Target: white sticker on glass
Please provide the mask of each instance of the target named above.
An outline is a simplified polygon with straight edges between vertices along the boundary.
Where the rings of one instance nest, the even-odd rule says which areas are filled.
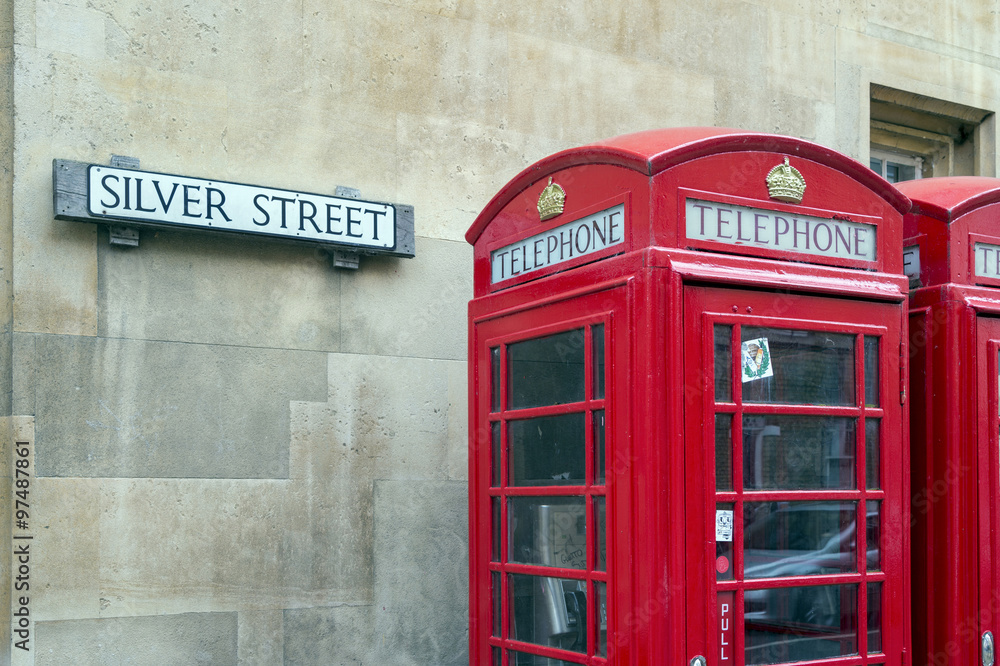
[[[731,542],[733,539],[733,530],[734,514],[733,510],[716,510],[716,542]]]
[[[759,338],[754,340],[744,341],[741,346],[742,360],[742,379],[744,383],[773,376],[773,371],[767,338]]]

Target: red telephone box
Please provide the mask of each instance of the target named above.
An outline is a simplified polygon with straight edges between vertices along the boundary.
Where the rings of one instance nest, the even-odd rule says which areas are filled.
[[[1000,424],[998,377],[1000,342],[1000,179],[970,178],[937,178],[901,183],[899,189],[913,200],[913,211],[904,218],[904,255],[913,288],[910,299],[913,531],[914,650],[917,662],[935,665],[992,665],[1000,602],[997,552],[1000,545],[998,497],[998,428]]]
[[[902,271],[902,216],[910,202],[864,166],[830,150],[798,139],[720,129],[689,128],[640,133],[558,153],[531,166],[506,185],[483,210],[465,237],[474,245],[475,298],[470,305],[470,663],[503,666],[585,664],[726,666],[787,663],[836,665],[909,664],[908,493],[901,371],[907,283]]]

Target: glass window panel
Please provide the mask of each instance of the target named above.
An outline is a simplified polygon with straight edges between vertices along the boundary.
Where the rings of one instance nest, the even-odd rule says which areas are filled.
[[[563,568],[586,569],[586,526],[584,497],[543,497],[515,497],[508,500],[508,513],[509,531],[508,558],[511,562]]]
[[[604,410],[598,410],[593,413],[594,468],[595,483],[602,486],[605,482],[605,462],[606,458],[605,443],[605,433],[606,427]]]
[[[868,639],[868,654],[882,652],[881,628],[882,606],[881,593],[882,587],[881,583],[869,583],[867,586],[867,617]]]
[[[878,407],[880,403],[879,396],[880,381],[879,380],[879,338],[865,335],[864,340],[864,362],[865,384],[865,402],[867,406],[874,407]]]
[[[857,585],[829,585],[755,590],[745,591],[745,643],[746,665],[775,664],[829,658],[857,654]]]
[[[880,159],[870,158],[870,168],[881,176],[883,175],[882,170],[882,160]]]
[[[499,562],[501,558],[501,536],[502,532],[501,513],[501,499],[497,497],[491,497],[492,529],[492,561]]]
[[[495,347],[490,349],[491,365],[491,411],[496,412],[500,411],[501,381],[500,347]]]
[[[732,364],[732,345],[731,341],[732,327],[724,325],[715,325],[714,330],[714,364],[715,400],[719,402],[731,402]]]
[[[501,574],[498,572],[491,572],[492,596],[493,615],[492,620],[492,635],[496,637],[501,637]]]
[[[586,653],[587,614],[586,581],[515,574],[510,574],[510,585],[512,598],[511,639],[583,653]]]
[[[595,559],[595,570],[600,571],[606,571],[606,500],[604,496],[595,496],[593,500],[596,526],[595,539],[596,556]]]
[[[857,447],[856,432],[856,419],[849,417],[836,417],[793,415],[743,415],[743,477],[745,490],[855,489],[857,482],[857,471],[855,464]]]
[[[734,503],[718,503],[716,511],[716,558],[715,567],[718,580],[733,580],[735,562],[733,554],[734,524]]]
[[[605,398],[605,328],[603,324],[593,326],[592,331],[593,361],[593,376],[594,389],[593,393],[595,399],[600,399]]]
[[[597,618],[598,631],[596,645],[596,654],[603,657],[607,657],[607,605],[608,601],[607,596],[607,584],[603,582],[595,582]]]
[[[516,486],[531,485],[583,485],[585,481],[585,412],[574,413],[508,422],[509,483]]]
[[[865,463],[866,485],[866,489],[880,489],[880,419],[866,419],[865,425],[866,447],[866,459]]]
[[[518,651],[510,650],[508,656],[510,666],[577,666],[577,663],[568,661],[550,658]]]
[[[501,486],[501,471],[502,467],[501,460],[501,426],[500,422],[494,422],[490,424],[491,432],[492,461],[491,480],[491,486],[496,487]]]
[[[743,342],[740,349],[743,380],[743,403],[815,404],[820,405],[855,405],[855,336],[848,334],[752,327],[743,327],[741,337]]]
[[[878,571],[881,567],[880,549],[881,537],[881,502],[877,501],[868,501],[866,504],[866,551],[867,569],[870,571]]]
[[[745,502],[743,511],[744,575],[745,579],[845,573],[857,571],[856,544],[856,502],[816,501],[778,501],[774,502]]]
[[[585,394],[584,328],[526,341],[509,345],[507,351],[510,388],[509,398],[510,402],[509,408],[516,409],[584,401]]]
[[[715,449],[716,491],[733,491],[732,459],[732,414],[715,414]]]
[[[492,657],[492,662],[493,666],[502,666],[502,649],[495,647],[491,647]]]

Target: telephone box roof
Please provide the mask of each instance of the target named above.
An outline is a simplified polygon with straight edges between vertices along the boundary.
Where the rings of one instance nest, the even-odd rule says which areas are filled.
[[[624,135],[588,145],[565,150],[547,157],[526,168],[503,187],[484,208],[466,234],[467,241],[473,245],[496,214],[519,193],[537,181],[559,170],[587,164],[606,164],[624,167],[651,176],[682,163],[709,155],[730,152],[759,151],[789,154],[812,160],[837,170],[866,186],[903,214],[910,210],[910,201],[890,184],[865,166],[831,149],[797,138],[725,128],[701,127],[688,127],[651,130]]]
[[[895,186],[913,202],[911,213],[920,214],[949,223],[961,216],[977,208],[993,203],[1000,202],[1000,179],[989,177],[948,177],[915,180],[899,183]]]

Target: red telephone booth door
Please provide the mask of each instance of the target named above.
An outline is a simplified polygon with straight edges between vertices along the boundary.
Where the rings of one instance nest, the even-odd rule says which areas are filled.
[[[905,641],[904,494],[902,431],[896,424],[901,423],[899,362],[901,315],[899,305],[821,297],[718,288],[687,287],[685,298],[685,340],[686,518],[691,538],[688,559],[688,606],[706,622],[689,622],[689,655],[702,655],[709,666],[798,663],[835,665],[902,664]]]
[[[998,473],[1000,462],[1000,370],[1000,317],[978,316],[977,321],[977,356],[981,361],[976,364],[978,393],[977,400],[979,417],[977,421],[977,464],[980,481],[978,485],[979,507],[997,507],[1000,502],[1000,479]],[[997,539],[1000,534],[1000,518],[995,511],[979,511],[979,617],[969,619],[969,626],[958,628],[964,635],[977,634],[980,642],[980,665],[991,666],[995,661],[995,636],[1000,623],[1000,591],[997,587],[1000,577]],[[946,481],[961,482],[962,477],[975,478],[967,470],[957,469]]]

